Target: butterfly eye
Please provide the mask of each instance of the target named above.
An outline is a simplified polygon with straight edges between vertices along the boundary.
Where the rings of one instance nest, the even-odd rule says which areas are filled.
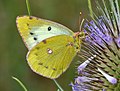
[[[48,31],[52,30],[51,29],[51,27],[48,27]]]
[[[85,33],[84,32],[80,32],[78,36],[78,37],[82,39],[83,38],[85,38]]]

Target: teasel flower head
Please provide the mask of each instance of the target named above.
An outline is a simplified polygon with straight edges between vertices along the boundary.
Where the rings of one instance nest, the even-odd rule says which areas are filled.
[[[96,17],[93,20],[89,21],[86,22],[84,26],[84,30],[87,35],[84,41],[82,46],[81,51],[78,55],[79,55],[81,59],[80,62],[82,61],[82,62],[77,68],[77,72],[78,76],[75,79],[74,83],[71,83],[72,89],[74,91],[120,91],[120,12],[118,2],[117,0],[109,0],[110,8],[108,9],[106,5],[104,0],[102,0],[104,7],[105,8],[101,8],[101,7],[98,3],[98,10],[102,13],[98,18],[95,14]]]

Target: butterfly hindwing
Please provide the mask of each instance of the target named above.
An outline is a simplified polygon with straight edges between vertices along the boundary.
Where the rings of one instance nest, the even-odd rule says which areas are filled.
[[[62,25],[48,20],[42,19],[36,17],[30,16],[24,16],[20,17],[17,17],[16,24],[17,22],[18,31],[19,29],[20,34],[22,37],[26,45],[29,50],[34,47],[34,46],[40,42],[45,40],[45,39],[50,37],[64,34],[67,35],[72,36],[73,34],[73,32],[69,29],[66,27]]]
[[[46,39],[45,42],[41,42],[34,47],[29,51],[27,56],[27,60],[32,70],[37,73],[41,75],[49,78],[54,79],[60,76],[69,66],[72,60],[76,54],[76,51],[73,45],[69,45],[69,44],[74,42],[74,41],[73,37],[66,35],[57,35],[59,36],[54,36]]]

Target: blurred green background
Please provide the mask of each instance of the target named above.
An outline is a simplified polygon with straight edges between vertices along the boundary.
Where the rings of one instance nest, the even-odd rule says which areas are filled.
[[[27,15],[27,12],[25,0],[0,0],[0,32],[1,30],[0,37],[0,91],[24,91],[16,81],[12,79],[12,76],[14,76],[20,79],[25,85],[29,91],[55,91],[58,89],[57,88],[53,81],[51,80],[38,75],[37,74],[32,72],[32,71],[29,67],[26,61],[27,48],[25,46],[18,32],[16,25],[16,17],[20,15]],[[87,0],[29,0],[31,8],[32,15],[38,17],[47,19],[58,22],[68,27],[74,31],[78,31],[79,29],[79,13],[81,10],[82,14],[82,17],[86,18],[87,16],[88,18],[89,12],[87,2]],[[74,79],[75,75],[76,77],[75,65],[76,61],[80,60],[76,57],[72,63],[72,64],[68,70],[62,75],[57,79],[57,80],[64,89],[66,91],[71,91],[71,87],[69,85]]]

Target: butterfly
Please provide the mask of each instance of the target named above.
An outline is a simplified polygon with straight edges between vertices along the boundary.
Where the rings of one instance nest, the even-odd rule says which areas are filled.
[[[75,33],[73,32],[68,28],[62,25],[52,21],[38,18],[33,16],[23,16],[19,17],[19,15],[16,20],[17,27],[20,34],[25,44],[28,49],[28,52],[26,58],[28,63],[30,67],[34,72],[43,76],[51,79],[55,79],[59,77],[62,73],[66,71],[72,61],[74,57],[80,50],[82,39],[85,35],[84,32],[77,32]]]

